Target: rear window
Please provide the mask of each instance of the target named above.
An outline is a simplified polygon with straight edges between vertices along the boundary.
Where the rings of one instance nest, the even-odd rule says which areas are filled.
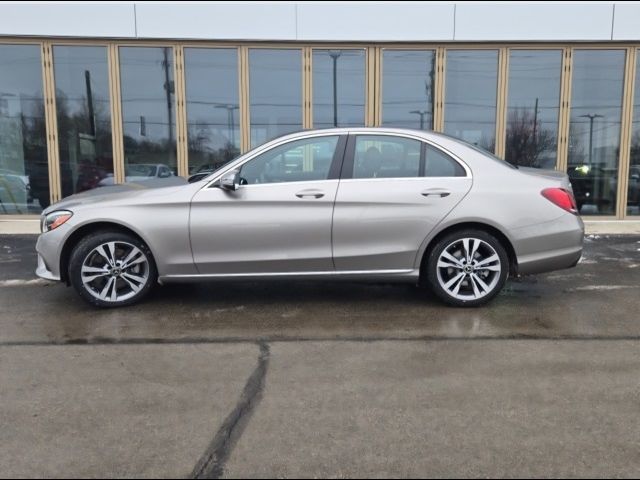
[[[501,159],[492,153],[477,146],[453,136],[439,132],[437,135],[439,135],[463,144],[468,147],[511,169],[518,169],[518,167],[510,163],[505,160]]]

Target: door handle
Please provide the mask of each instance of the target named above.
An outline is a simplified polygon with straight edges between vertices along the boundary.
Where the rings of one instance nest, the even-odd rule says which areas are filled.
[[[324,193],[322,191],[310,189],[311,190],[304,190],[299,192],[294,195],[299,198],[307,198],[312,197],[316,199],[318,199],[324,197]]]
[[[429,189],[422,191],[421,194],[426,197],[431,196],[438,196],[441,198],[443,198],[448,196],[452,193],[450,191],[443,189]]]

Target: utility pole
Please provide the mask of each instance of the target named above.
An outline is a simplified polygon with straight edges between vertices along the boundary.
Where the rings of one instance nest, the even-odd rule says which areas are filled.
[[[167,104],[168,118],[168,133],[169,143],[172,144],[173,142],[173,136],[172,113],[172,105],[171,96],[173,88],[172,82],[170,81],[169,66],[168,52],[169,48],[164,46],[163,51],[163,60],[162,64],[164,71],[165,82],[164,86],[166,93]]]
[[[85,82],[87,101],[88,114],[89,118],[90,133],[95,139],[96,135],[96,128],[93,99],[91,84],[91,75],[89,69],[84,71],[85,78]]]
[[[539,98],[537,97],[536,96],[534,110],[533,132],[533,141],[534,147],[535,147],[537,139],[537,128],[538,108]]]
[[[332,59],[333,63],[333,123],[334,127],[338,126],[337,101],[337,60],[342,54],[342,52],[338,50],[330,50],[329,53]]]

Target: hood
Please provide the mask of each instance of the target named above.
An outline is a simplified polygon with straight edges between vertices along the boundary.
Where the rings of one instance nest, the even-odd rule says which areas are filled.
[[[85,205],[136,197],[150,191],[164,190],[170,188],[173,190],[177,187],[188,185],[188,181],[181,177],[174,176],[166,178],[152,178],[152,179],[109,186],[100,187],[72,195],[52,205],[45,210],[43,214],[62,209],[71,209],[76,206],[81,205]]]

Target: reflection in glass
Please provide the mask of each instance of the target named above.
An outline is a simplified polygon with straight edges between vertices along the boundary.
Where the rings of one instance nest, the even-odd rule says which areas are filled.
[[[444,132],[492,152],[495,148],[497,86],[498,50],[448,50],[446,60],[446,75],[444,115]]]
[[[509,67],[506,142],[506,160],[513,164],[529,167],[554,168],[556,164],[562,57],[562,50],[512,50],[510,54]]]
[[[365,119],[365,49],[351,50],[327,50],[313,49],[313,114],[314,128],[322,128],[356,126],[363,126]]]
[[[138,181],[152,177],[146,173],[155,172],[158,177],[161,172],[171,171],[171,175],[177,174],[175,127],[175,89],[173,77],[173,49],[169,47],[119,47],[123,126],[124,130],[125,181]],[[109,177],[100,184],[113,184],[113,177]],[[145,167],[129,167],[132,165],[144,165]]]
[[[629,173],[628,183],[627,206],[626,211],[627,215],[640,215],[640,82],[640,51],[637,58],[633,110],[633,114],[631,140]]]
[[[98,187],[101,180],[113,175],[113,162],[108,65],[106,47],[70,46],[55,46],[53,50],[57,117],[62,197]]]
[[[184,48],[186,87],[186,99],[189,163],[189,174],[217,169],[240,154],[240,124],[238,82],[238,58],[237,49]]]
[[[588,215],[615,214],[621,118],[625,54],[625,50],[574,50],[573,65],[568,155],[568,171],[580,213]]]
[[[422,51],[418,50],[386,50],[382,51],[382,125],[423,130],[433,128],[434,83],[435,71],[435,52],[431,50]]]
[[[48,166],[41,58],[40,47],[36,45],[0,45],[0,214],[36,214],[50,204]]]
[[[353,178],[359,179],[380,178],[408,178],[421,176],[421,142],[413,139],[380,135],[362,135],[356,137],[354,157]]]
[[[328,179],[331,165],[339,138],[338,136],[323,136],[288,142],[259,155],[242,166],[240,173],[241,178],[240,183],[246,185],[272,183],[318,181]]]
[[[256,49],[249,49],[250,121],[250,134],[251,146],[254,147],[283,134],[294,132],[302,129],[302,51],[298,49]]]

